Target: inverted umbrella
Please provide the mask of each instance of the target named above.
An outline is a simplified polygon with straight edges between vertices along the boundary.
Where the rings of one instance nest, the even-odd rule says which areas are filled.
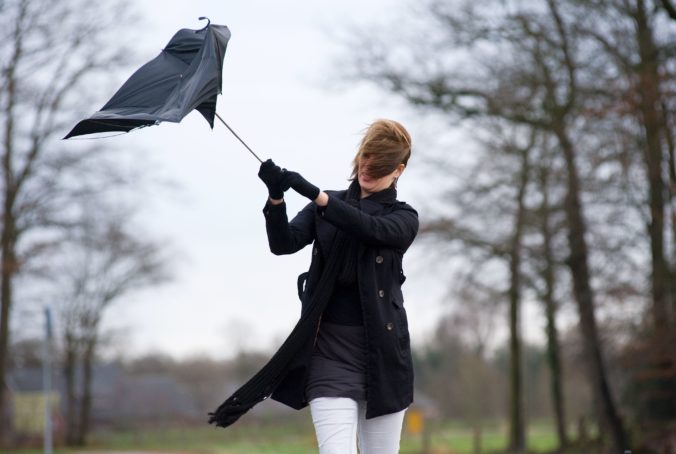
[[[156,125],[163,121],[180,122],[184,116],[194,109],[199,110],[213,129],[213,121],[216,116],[258,160],[263,162],[222,119],[215,111],[217,96],[221,91],[222,64],[230,33],[227,27],[209,24],[201,30],[182,29],[174,35],[160,55],[137,70],[102,108],[89,118],[79,122],[65,138],[100,132],[119,131],[127,132],[140,127]],[[308,302],[306,310],[287,339],[263,368],[229,397],[213,412],[209,413],[209,423],[222,427],[231,425],[256,404],[272,396],[279,399],[286,391],[277,389],[295,365],[308,342],[312,342],[320,316],[329,299],[334,286],[342,254],[330,253],[324,269]],[[333,242],[332,251],[343,251],[347,242],[345,235],[341,235]]]
[[[101,109],[88,118],[79,122],[63,139],[94,133],[118,131],[128,132],[137,128],[159,124],[164,121],[179,122],[194,109],[200,112],[212,129],[215,115],[258,160],[262,162],[216,112],[217,95],[221,93],[223,59],[231,34],[227,26],[211,24],[209,20],[207,26],[199,30],[181,29],[171,39],[159,55],[136,71]]]

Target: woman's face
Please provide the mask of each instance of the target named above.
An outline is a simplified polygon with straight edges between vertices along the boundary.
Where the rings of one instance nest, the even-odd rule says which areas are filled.
[[[359,163],[358,179],[362,192],[362,197],[367,196],[371,194],[385,189],[391,186],[395,178],[399,177],[405,168],[405,164],[399,164],[395,170],[389,174],[379,178],[375,178],[368,175],[368,167],[369,159],[360,158]]]

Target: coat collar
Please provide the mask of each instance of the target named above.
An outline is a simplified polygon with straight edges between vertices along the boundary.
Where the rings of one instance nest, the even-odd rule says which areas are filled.
[[[374,193],[373,193],[366,197],[359,199],[358,205],[361,209],[363,211],[368,214],[375,214],[379,212],[387,205],[393,204],[396,200],[397,191],[394,187],[390,187]],[[361,194],[361,188],[356,178],[351,183],[348,190],[344,190],[341,198],[345,199],[349,190],[355,191],[357,194]]]

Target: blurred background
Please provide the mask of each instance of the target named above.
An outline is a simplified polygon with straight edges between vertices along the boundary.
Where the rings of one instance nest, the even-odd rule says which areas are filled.
[[[226,430],[207,425],[207,415],[260,368],[282,343],[300,315],[295,278],[310,265],[309,247],[289,257],[269,253],[262,211],[268,192],[257,176],[258,163],[219,122],[213,129],[194,111],[179,124],[168,123],[112,137],[61,141],[74,124],[99,109],[136,68],[155,57],[179,28],[203,28],[199,15],[231,29],[217,111],[260,157],[300,173],[322,189],[345,189],[363,129],[376,118],[398,119],[413,135],[413,156],[398,183],[398,197],[417,208],[422,227],[403,264],[407,279],[403,289],[414,355],[416,400],[406,414],[401,453],[595,452],[676,453],[676,3],[672,0],[427,0],[188,2],[171,1],[0,0],[0,228],[0,451],[21,453],[129,451],[200,453],[317,453],[310,415],[267,399]],[[305,199],[289,192],[286,204],[290,218],[306,204]]]

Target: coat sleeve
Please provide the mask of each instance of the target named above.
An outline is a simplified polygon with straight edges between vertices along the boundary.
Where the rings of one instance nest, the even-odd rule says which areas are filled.
[[[296,252],[312,242],[315,236],[315,203],[310,201],[289,223],[287,215],[285,201],[277,205],[272,205],[268,200],[263,208],[263,212],[266,222],[266,230],[270,249],[273,254],[278,255],[291,254]]]
[[[400,202],[397,209],[385,215],[370,215],[336,197],[329,196],[328,204],[318,211],[324,220],[329,222],[339,229],[355,236],[365,243],[381,246],[395,247],[405,251],[412,243],[418,231],[419,224],[417,211],[407,204]]]

